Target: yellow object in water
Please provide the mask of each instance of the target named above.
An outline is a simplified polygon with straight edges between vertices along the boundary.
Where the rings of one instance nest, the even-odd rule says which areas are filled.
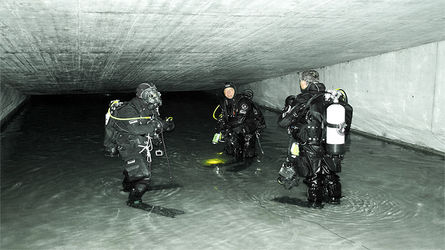
[[[225,160],[223,159],[217,158],[213,158],[215,159],[210,159],[206,160],[204,164],[207,166],[215,165],[220,164],[224,164],[225,162]]]

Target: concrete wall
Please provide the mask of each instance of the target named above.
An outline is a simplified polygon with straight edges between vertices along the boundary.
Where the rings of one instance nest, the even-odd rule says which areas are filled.
[[[328,90],[341,87],[348,93],[349,101],[354,108],[353,129],[379,136],[445,152],[445,41],[441,41],[411,48],[325,67],[318,69],[321,81],[325,83]],[[299,92],[298,85],[298,72],[284,76],[245,85],[241,88],[251,88],[255,93],[255,100],[262,105],[273,108],[279,109],[283,107],[286,96]]]
[[[18,91],[11,87],[5,84],[1,83],[0,92],[0,115],[1,125],[3,126],[4,122],[8,121],[7,120],[25,100],[26,96],[22,94]]]

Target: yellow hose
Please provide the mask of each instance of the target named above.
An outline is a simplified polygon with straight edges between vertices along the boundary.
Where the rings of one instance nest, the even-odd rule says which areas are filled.
[[[213,119],[217,120],[219,119],[215,117],[215,114],[217,110],[220,106],[219,104],[215,109],[213,113]],[[222,114],[220,114],[219,116],[221,119],[222,115]]]
[[[130,120],[145,119],[150,119],[153,117],[140,117],[124,118],[120,118],[116,117],[111,114],[110,107],[108,110],[108,115],[109,113],[110,117],[116,120]],[[116,103],[118,103],[117,99],[116,101],[113,102],[110,106],[111,106]]]
[[[339,88],[335,90],[340,91],[345,101],[347,102],[347,96],[344,90],[340,88]]]

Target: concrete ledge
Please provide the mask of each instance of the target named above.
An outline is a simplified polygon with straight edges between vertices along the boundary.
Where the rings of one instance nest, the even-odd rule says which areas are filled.
[[[26,104],[29,100],[29,98],[27,95],[24,100],[13,109],[6,115],[1,120],[1,122],[0,127],[1,127],[0,131],[4,131],[9,123],[15,116],[21,112]]]
[[[351,132],[368,138],[375,139],[387,142],[393,144],[401,146],[405,148],[414,149],[412,150],[420,151],[427,154],[437,155],[442,157],[445,161],[445,152],[442,152],[434,149],[405,142],[404,142],[400,140],[389,139],[385,137],[377,135],[372,134],[354,129],[351,129]]]
[[[0,100],[0,108],[1,106],[0,112],[1,130],[3,130],[6,125],[12,118],[23,106],[28,97],[15,89],[6,84],[1,83]]]

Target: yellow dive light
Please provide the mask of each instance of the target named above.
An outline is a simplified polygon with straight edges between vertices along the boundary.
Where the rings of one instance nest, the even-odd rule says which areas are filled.
[[[220,158],[212,158],[214,159],[209,159],[204,162],[204,165],[208,166],[220,164],[224,164],[225,162],[225,160]]]

